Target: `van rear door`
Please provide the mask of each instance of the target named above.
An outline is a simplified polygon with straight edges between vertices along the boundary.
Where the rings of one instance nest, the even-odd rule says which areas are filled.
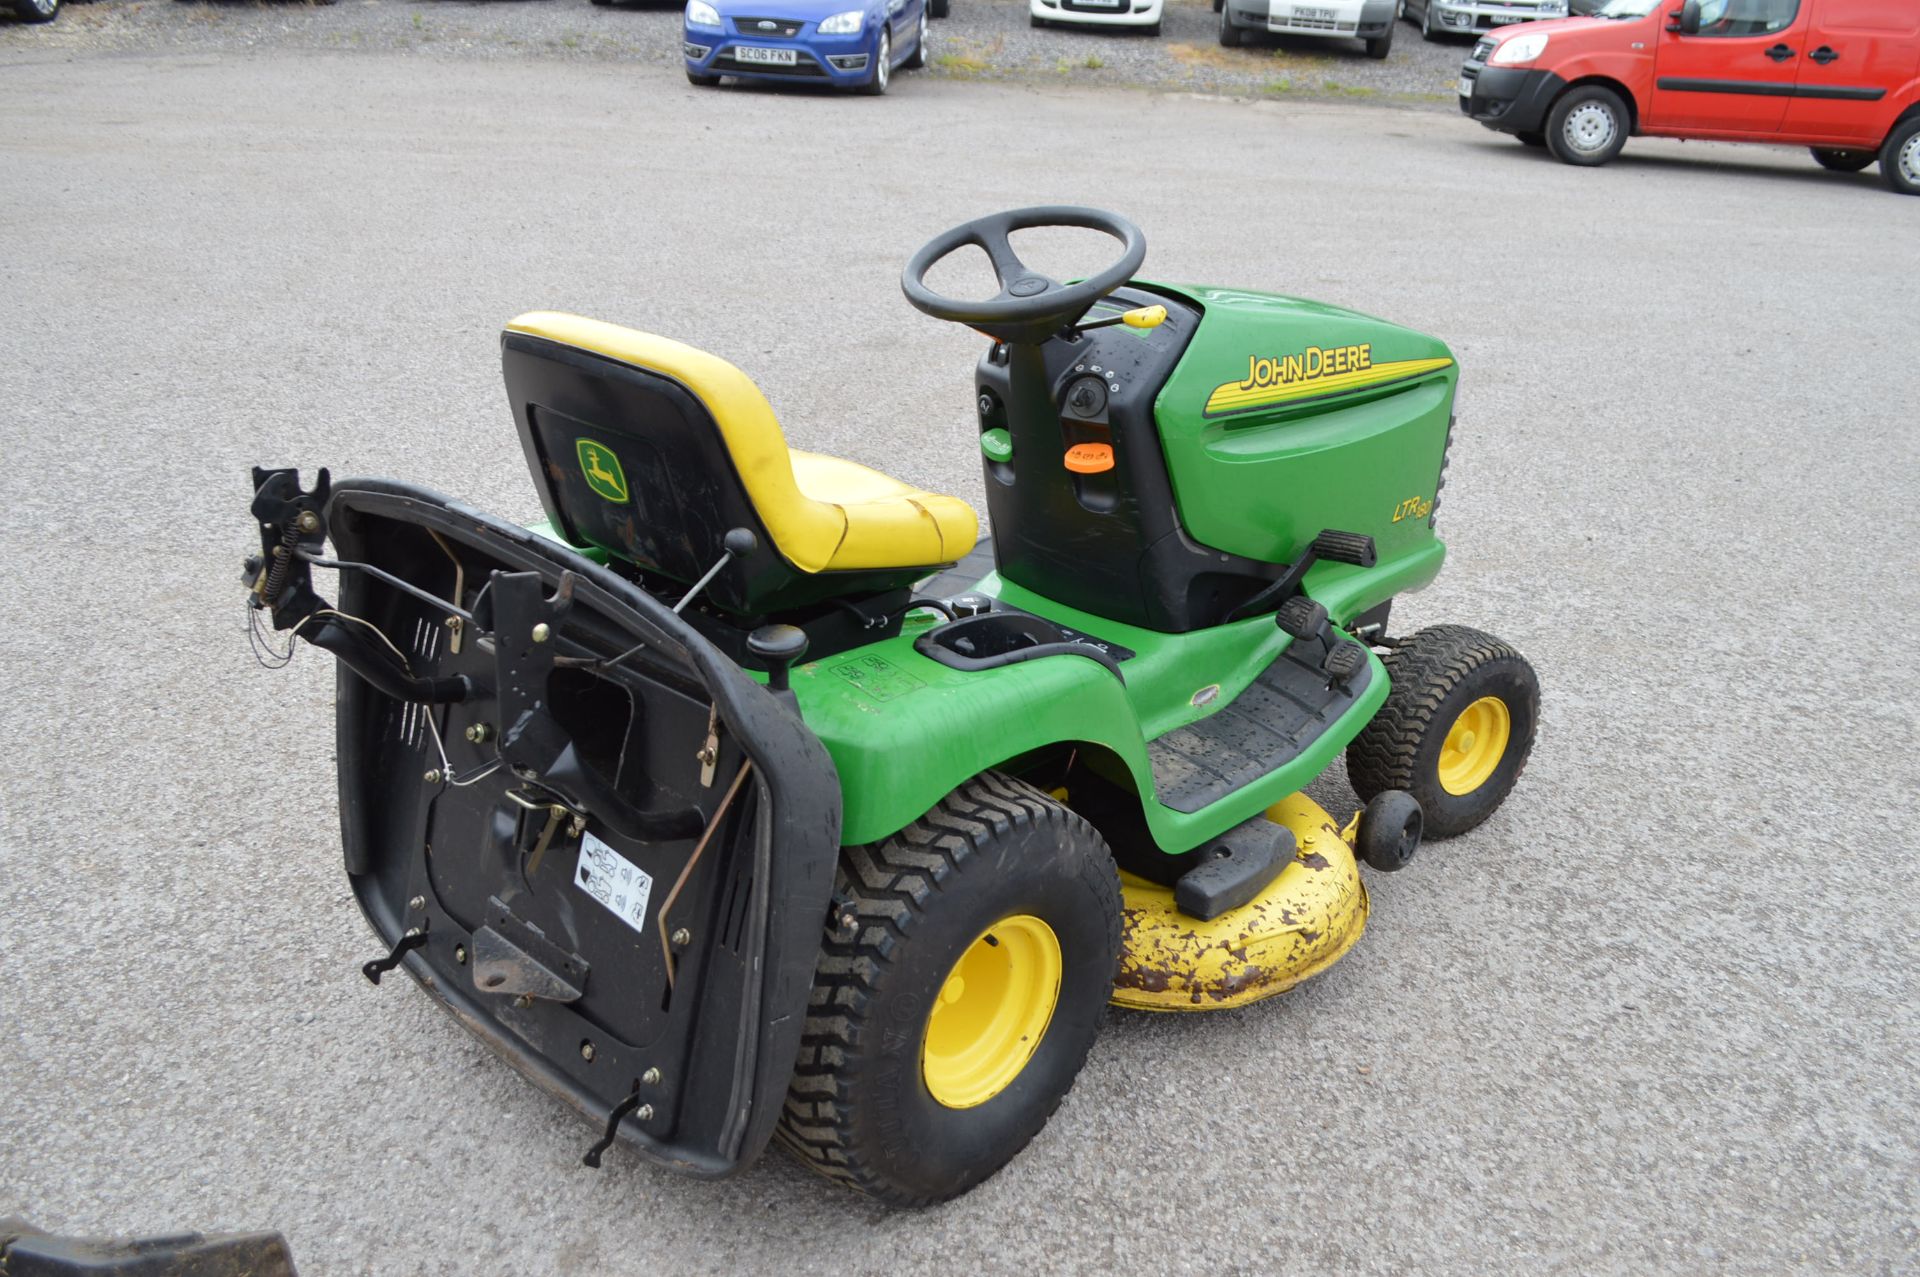
[[[1816,0],[1812,23],[1799,64],[1797,88],[1786,115],[1782,131],[1790,134],[1852,139],[1863,147],[1878,147],[1891,123],[1891,102],[1920,72],[1920,5],[1913,0]]]
[[[1655,131],[1694,130],[1765,135],[1779,131],[1795,89],[1798,63],[1810,24],[1811,0],[1703,0],[1700,31],[1690,35],[1662,29],[1655,60],[1655,88],[1645,116],[1645,124]]]

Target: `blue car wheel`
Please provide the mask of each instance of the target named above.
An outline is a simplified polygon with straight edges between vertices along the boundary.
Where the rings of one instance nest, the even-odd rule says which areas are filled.
[[[929,60],[928,48],[930,23],[927,6],[924,4],[919,21],[915,47],[903,65],[910,69],[921,69],[927,67]]]
[[[861,91],[867,94],[877,96],[887,92],[890,79],[892,51],[890,33],[882,19],[873,73],[868,82],[861,87]]]

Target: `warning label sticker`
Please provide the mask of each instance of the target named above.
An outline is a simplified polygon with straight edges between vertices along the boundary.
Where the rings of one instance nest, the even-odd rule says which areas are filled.
[[[589,831],[582,835],[580,854],[575,875],[575,885],[598,901],[636,931],[644,931],[645,913],[650,896],[652,881],[650,875],[623,857],[606,843]]]

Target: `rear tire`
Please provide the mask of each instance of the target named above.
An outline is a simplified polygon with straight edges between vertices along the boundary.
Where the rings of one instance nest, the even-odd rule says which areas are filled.
[[[936,19],[943,19],[949,16],[951,0],[929,0],[931,16]]]
[[[1810,148],[1811,155],[1820,166],[1831,171],[1851,173],[1861,171],[1875,163],[1878,158],[1876,152],[1865,150],[1817,148]]]
[[[955,1197],[997,1172],[1038,1133],[1071,1087],[1103,1022],[1119,959],[1121,907],[1118,877],[1105,844],[1088,822],[1019,780],[989,771],[959,787],[921,820],[880,843],[844,849],[796,1069],[778,1128],[778,1138],[813,1169],[868,1195],[902,1207],[923,1205]],[[983,1097],[953,1093],[952,1062],[999,1032],[995,1010],[1017,1004],[1021,990],[1020,961],[1039,932],[1057,942],[1051,967],[1038,958],[1027,965],[1057,985],[1057,995],[1033,1042],[1025,1032],[1000,1038],[1007,1051],[987,1054],[1014,1071]]]
[[[1574,88],[1562,94],[1549,113],[1545,137],[1547,148],[1560,160],[1571,165],[1591,167],[1603,165],[1618,155],[1625,144],[1630,130],[1630,116],[1623,100],[1610,89],[1597,85],[1587,85]]]
[[[1467,626],[1445,625],[1421,630],[1396,646],[1385,660],[1392,686],[1384,706],[1347,748],[1348,779],[1363,802],[1389,790],[1405,790],[1416,799],[1423,813],[1426,838],[1447,838],[1466,832],[1484,821],[1500,806],[1523,772],[1535,738],[1540,696],[1537,677],[1525,657],[1503,641]]]
[[[929,21],[929,12],[924,7],[918,30],[915,51],[908,56],[903,65],[909,69],[923,69],[928,65]]]
[[[1920,196],[1920,116],[1916,116],[1896,126],[1880,150],[1879,159],[1882,176],[1889,188],[1897,193]]]

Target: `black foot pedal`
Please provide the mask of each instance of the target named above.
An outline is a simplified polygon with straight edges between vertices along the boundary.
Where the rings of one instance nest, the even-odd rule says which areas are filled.
[[[362,974],[376,986],[380,983],[383,974],[400,966],[405,955],[413,949],[423,946],[427,941],[427,935],[423,929],[411,929],[398,940],[387,956],[367,962],[362,967]]]
[[[1318,636],[1327,622],[1328,615],[1324,606],[1304,595],[1295,595],[1287,600],[1278,610],[1275,620],[1280,628],[1297,639],[1310,640]]]
[[[1314,554],[1319,560],[1343,563],[1364,568],[1376,566],[1377,556],[1374,540],[1370,535],[1338,531],[1329,529],[1321,532],[1312,543]]]
[[[1198,862],[1175,882],[1175,905],[1181,913],[1204,922],[1252,901],[1294,858],[1297,850],[1292,831],[1259,815],[1204,845],[1194,854]]]
[[[1367,652],[1357,644],[1346,642],[1336,642],[1328,652],[1323,667],[1336,685],[1345,686],[1367,665]]]

